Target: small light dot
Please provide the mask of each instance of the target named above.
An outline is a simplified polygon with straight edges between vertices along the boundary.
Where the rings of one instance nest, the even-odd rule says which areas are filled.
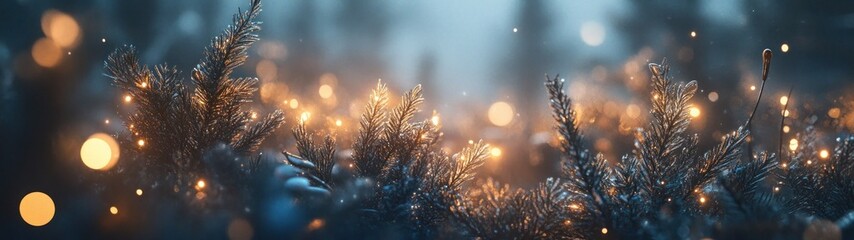
[[[697,35],[696,31],[692,31],[690,34],[691,37],[693,38],[697,36]]]
[[[786,96],[782,96],[780,99],[780,104],[782,105],[786,105],[788,102],[788,97]]]
[[[497,147],[493,147],[490,151],[491,155],[494,157],[498,157],[502,155],[502,151],[501,149]]]
[[[602,234],[607,234],[608,233],[608,229],[606,228],[602,228],[601,230]]]
[[[197,183],[197,188],[201,189],[205,188],[206,184],[207,183],[203,180],[199,180]]]
[[[109,119],[105,119],[105,124],[109,124],[110,122],[110,120]]]
[[[129,95],[125,95],[124,97],[124,101],[127,103],[129,103],[132,99],[133,98]]]
[[[781,45],[781,51],[785,53],[789,51],[789,45],[785,43]]]
[[[116,215],[118,212],[118,208],[114,206],[111,206],[109,210],[111,214]]]
[[[137,142],[137,144],[141,147],[143,147],[145,145],[145,141],[143,139],[139,139]]]
[[[512,30],[515,34],[518,30],[518,29],[514,27]]]
[[[343,124],[343,122],[339,119],[338,118],[335,122],[335,124],[337,127],[341,127]]]
[[[751,85],[750,88],[751,91],[755,91],[756,87],[755,85]]]
[[[789,143],[789,148],[791,151],[795,151],[798,147],[799,144],[797,139],[793,138],[792,138]]]
[[[719,98],[719,96],[717,92],[710,92],[708,95],[708,99],[712,102],[716,102]]]
[[[102,43],[105,43],[106,41],[105,37],[104,39],[103,37],[101,40]]]
[[[699,201],[701,202],[699,203],[705,203],[706,202],[706,198],[704,197],[700,197]]]
[[[438,115],[433,115],[431,119],[431,123],[435,126],[439,125],[440,123],[440,119]]]
[[[141,196],[143,194],[143,190],[139,189],[136,189],[136,195]]]
[[[789,133],[790,131],[790,127],[788,126],[784,126],[783,128],[783,132],[785,133]]]

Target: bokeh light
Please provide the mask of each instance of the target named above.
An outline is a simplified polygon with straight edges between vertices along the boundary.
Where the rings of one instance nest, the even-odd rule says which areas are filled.
[[[788,102],[788,98],[787,96],[783,96],[779,99],[781,100],[779,101],[781,105],[786,105]]]
[[[794,138],[792,138],[789,142],[789,149],[792,151],[798,150],[797,149],[799,145],[798,140]]]
[[[785,43],[781,45],[781,51],[785,53],[789,51],[790,48],[788,44]]]
[[[41,38],[35,42],[32,48],[32,56],[34,61],[40,66],[49,68],[57,65],[62,57],[62,51],[59,45],[58,45],[52,40],[48,38]]]
[[[51,221],[55,214],[55,206],[51,197],[44,193],[40,192],[31,192],[23,197],[19,206],[19,211],[22,218],[29,225],[38,227],[46,225]]]
[[[119,146],[115,139],[108,135],[103,133],[97,133],[92,135],[85,141],[81,147],[80,154],[81,159],[86,166],[92,169],[99,170],[107,170],[113,167],[117,162],[119,158],[120,152]]]
[[[118,214],[118,208],[114,206],[111,206],[109,209],[110,213],[114,215]]]
[[[491,123],[497,126],[505,126],[511,123],[513,119],[514,111],[513,107],[509,104],[505,102],[500,101],[492,104],[488,110],[488,118]]]
[[[819,157],[823,159],[827,159],[829,156],[829,151],[825,149],[824,149],[820,151],[819,156]]]
[[[592,22],[586,22],[582,24],[580,32],[582,40],[584,41],[584,43],[590,46],[599,46],[604,42],[606,33],[604,26],[597,22],[590,21]]]
[[[64,48],[73,48],[78,44],[81,37],[80,27],[75,19],[66,13],[54,10],[48,10],[42,15],[41,22],[41,26],[43,31],[46,36],[52,39],[55,43]]]
[[[333,93],[333,89],[330,85],[324,84],[319,87],[318,92],[321,98],[326,99],[332,97]]]
[[[691,117],[696,118],[700,116],[701,114],[701,112],[699,108],[695,107],[691,107],[689,110],[689,113]]]

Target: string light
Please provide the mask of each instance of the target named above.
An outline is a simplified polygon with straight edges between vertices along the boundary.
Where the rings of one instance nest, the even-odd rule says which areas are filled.
[[[694,38],[698,35],[697,34],[696,31],[691,31],[690,34],[691,37]]]
[[[823,159],[827,159],[829,157],[829,153],[828,150],[824,149],[820,151],[819,156],[819,157]]]
[[[137,194],[135,195],[141,196],[143,194],[143,190],[141,189],[136,189],[135,193]]]
[[[118,208],[114,206],[111,206],[109,210],[111,214],[115,215],[118,214]]]
[[[107,170],[114,166],[119,158],[120,151],[118,143],[109,135],[102,133],[97,133],[90,136],[82,145],[80,151],[80,157],[85,166],[97,170]]]
[[[340,119],[336,119],[335,124],[337,127],[341,127],[343,124],[343,123]]]
[[[492,104],[488,110],[488,118],[490,122],[497,126],[505,126],[511,123],[513,119],[514,111],[513,107],[509,104],[505,102],[500,101]]]
[[[440,123],[440,119],[438,115],[435,115],[431,117],[431,122],[434,126],[438,126]]]
[[[781,51],[785,53],[789,51],[789,45],[787,43],[783,43],[781,46]]]
[[[706,198],[701,196],[699,199],[699,201],[702,205],[703,204],[706,202]]]
[[[131,102],[132,98],[130,95],[125,95],[124,98],[124,102],[128,103]]]
[[[751,91],[755,91],[756,90],[756,86],[755,85],[751,85],[750,88]]]
[[[780,99],[780,104],[782,105],[786,105],[788,102],[788,97],[786,96],[782,96]]]
[[[206,182],[202,179],[201,179],[197,181],[196,188],[200,190],[200,189],[204,189],[206,186]]]
[[[326,99],[332,97],[333,93],[333,89],[330,85],[324,84],[319,87],[318,92],[321,98]]]
[[[141,139],[140,138],[137,142],[138,146],[140,147],[144,147],[145,145],[145,140]]]
[[[601,230],[602,234],[607,234],[608,233],[608,229],[606,228],[602,228]]]
[[[305,111],[300,114],[300,119],[299,117],[300,122],[307,122],[305,121],[309,120],[311,113],[307,111]]]

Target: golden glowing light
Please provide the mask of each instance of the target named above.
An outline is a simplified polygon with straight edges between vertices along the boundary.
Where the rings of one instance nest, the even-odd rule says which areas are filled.
[[[19,211],[22,218],[27,224],[37,227],[43,226],[49,223],[55,215],[55,206],[53,200],[47,194],[40,192],[31,192],[23,197],[19,205]]]
[[[139,84],[140,88],[147,88],[148,85],[147,82],[143,82]]]
[[[785,53],[789,51],[789,45],[785,43],[781,45],[781,51]]]
[[[505,102],[499,101],[492,104],[488,110],[488,118],[491,123],[497,126],[505,126],[511,123],[513,119],[514,111],[513,107],[509,104]]]
[[[118,208],[114,206],[111,206],[109,209],[110,213],[114,215],[118,214]]]
[[[570,207],[572,209],[576,210],[580,208],[581,207],[577,204],[570,204],[569,208]]]
[[[440,123],[440,119],[438,115],[435,115],[431,117],[431,122],[434,126],[438,126]]]
[[[699,201],[701,204],[706,202],[706,198],[704,197],[700,197]]]
[[[781,111],[781,113],[784,117],[788,117],[790,115],[790,111],[788,110],[785,110]]]
[[[142,147],[145,146],[145,140],[141,139],[140,138],[137,142],[138,146]]]
[[[697,36],[697,35],[696,31],[692,31],[690,34],[691,37],[693,38]]]
[[[788,126],[784,126],[783,128],[783,132],[785,133],[789,133],[790,131],[790,127]]]
[[[774,192],[779,192],[780,188],[779,190],[779,187],[774,187]]]
[[[198,180],[196,186],[197,189],[204,189],[206,186],[206,182],[202,179],[200,180]]]
[[[41,38],[34,43],[31,54],[34,60],[39,66],[46,67],[50,68],[56,66],[62,58],[62,51],[59,45],[50,39],[46,38]]]
[[[252,119],[256,119],[258,118],[258,114],[255,112],[251,112],[250,117]]]
[[[102,133],[97,133],[90,136],[82,145],[80,151],[80,157],[86,167],[97,170],[108,170],[116,164],[119,158],[120,151],[118,143],[109,135]]]
[[[47,10],[42,16],[41,23],[42,29],[46,36],[50,38],[63,48],[70,48],[76,46],[80,39],[80,27],[75,19],[71,16],[62,12],[54,10]]]
[[[124,101],[124,102],[128,103],[131,102],[132,98],[130,95],[125,95],[123,99]]]
[[[491,155],[494,157],[500,157],[502,155],[502,151],[501,149],[497,147],[493,147],[490,151]]]
[[[324,84],[319,87],[318,92],[321,98],[326,99],[332,97],[333,93],[333,89],[330,85]]]
[[[321,219],[315,219],[311,222],[309,223],[308,228],[310,231],[315,230],[322,228],[325,224],[325,221]]]
[[[827,115],[830,117],[835,119],[840,117],[841,113],[840,109],[838,108],[832,108],[828,110]]]
[[[825,149],[824,149],[820,151],[819,156],[819,157],[823,159],[827,159],[829,156],[829,151]]]
[[[343,124],[343,123],[340,119],[336,119],[335,124],[337,127],[341,127]]]
[[[786,105],[788,102],[788,97],[786,96],[782,96],[779,101],[781,105]]]
[[[135,193],[137,194],[135,195],[141,196],[143,194],[143,190],[141,189],[136,189]]]
[[[298,100],[296,99],[291,99],[289,102],[289,107],[293,109],[294,109],[298,108],[299,104]]]
[[[689,110],[689,115],[694,118],[696,118],[700,116],[701,112],[699,108],[695,107],[691,107]]]
[[[263,82],[274,81],[277,79],[278,68],[274,62],[270,60],[265,59],[258,62],[255,69],[257,75]]]
[[[750,88],[751,91],[755,91],[756,90],[756,86],[755,85],[751,85]]]
[[[789,148],[791,151],[795,151],[798,147],[799,144],[797,139],[793,138],[789,141]]]
[[[310,119],[311,113],[307,111],[305,111],[301,113],[299,119],[302,122],[304,122]]]
[[[608,229],[606,228],[602,228],[601,230],[602,234],[607,234],[608,233]]]

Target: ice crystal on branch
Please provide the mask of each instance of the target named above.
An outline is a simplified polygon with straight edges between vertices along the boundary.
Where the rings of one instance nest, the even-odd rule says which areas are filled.
[[[254,20],[261,10],[260,0],[252,0],[249,9],[234,16],[233,23],[207,47],[201,63],[194,68],[190,77],[192,85],[186,84],[174,67],[159,65],[152,70],[140,63],[134,47],[122,47],[109,56],[105,64],[107,74],[126,95],[126,100],[135,104],[135,109],[123,117],[129,133],[124,140],[127,149],[134,152],[132,161],[124,161],[126,170],[141,171],[147,179],[165,185],[169,190],[181,188],[188,188],[200,179],[217,176],[222,179],[209,179],[209,182],[233,182],[250,172],[249,166],[254,164],[248,160],[248,154],[256,149],[266,136],[278,127],[283,121],[283,115],[279,110],[257,120],[252,120],[251,113],[244,108],[256,91],[257,78],[235,78],[231,76],[234,69],[243,64],[247,58],[247,49],[259,38],[254,34],[261,28]],[[239,159],[225,158],[218,161],[241,161],[237,163],[213,163],[205,160],[208,151],[225,151]],[[227,172],[215,171],[212,165],[227,165],[242,169],[232,169]],[[237,186],[224,186],[229,190],[236,191]]]

